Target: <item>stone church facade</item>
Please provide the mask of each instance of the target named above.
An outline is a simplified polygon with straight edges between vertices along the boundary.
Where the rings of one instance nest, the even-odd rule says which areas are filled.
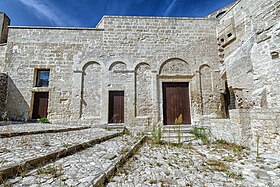
[[[26,121],[46,116],[51,122],[60,122],[99,125],[121,123],[129,127],[144,129],[155,124],[170,125],[175,124],[175,119],[182,114],[183,124],[208,126],[215,137],[249,146],[254,145],[257,137],[261,136],[260,142],[269,150],[279,151],[280,113],[280,62],[279,58],[280,42],[279,0],[240,0],[204,18],[123,17],[104,16],[95,28],[70,28],[8,26],[10,21],[4,13],[0,14],[1,43],[0,48],[0,116],[13,120]]]

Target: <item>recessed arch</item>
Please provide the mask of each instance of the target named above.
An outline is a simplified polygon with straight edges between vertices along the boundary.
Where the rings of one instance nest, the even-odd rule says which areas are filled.
[[[191,67],[185,60],[178,58],[172,58],[163,62],[160,67],[159,72],[160,75],[192,75],[192,71]]]
[[[150,116],[152,112],[152,108],[153,104],[152,99],[152,77],[151,68],[149,64],[142,62],[137,65],[135,69],[135,98],[136,116]]]
[[[82,70],[84,73],[88,66],[89,67],[91,65],[96,64],[94,65],[101,66],[100,63],[94,61],[90,61],[86,63],[85,63],[82,68]]]
[[[127,67],[126,63],[125,63],[121,61],[116,61],[112,63],[109,68],[109,71],[115,71],[113,70],[119,71],[128,69],[127,68]]]
[[[89,63],[85,63],[82,69],[83,73],[82,77],[81,104],[81,117],[85,118],[100,117],[101,113],[101,104],[100,99],[101,101],[102,75],[101,70],[101,66],[99,63],[95,62],[87,62]]]

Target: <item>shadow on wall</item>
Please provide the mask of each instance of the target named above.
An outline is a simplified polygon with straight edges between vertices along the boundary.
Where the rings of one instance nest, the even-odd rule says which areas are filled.
[[[7,103],[6,107],[7,111],[7,115],[9,120],[22,121],[27,121],[28,119],[29,106],[27,102],[25,100],[23,96],[14,83],[12,79],[8,76],[8,78]]]

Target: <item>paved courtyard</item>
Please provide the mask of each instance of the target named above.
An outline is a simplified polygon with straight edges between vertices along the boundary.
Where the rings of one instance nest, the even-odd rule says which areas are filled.
[[[112,171],[116,171],[110,181],[106,180],[104,184],[110,187],[121,186],[213,186],[259,186],[270,186],[275,187],[280,186],[280,158],[260,154],[258,159],[256,153],[251,151],[244,147],[222,141],[209,142],[198,139],[181,144],[167,143],[156,143],[152,137],[146,142],[132,158],[124,160],[124,166],[119,162],[143,136],[139,135],[131,135],[130,133],[118,134],[120,131],[95,128],[78,129],[82,126],[72,126],[49,124],[32,124],[22,124],[0,125],[0,133],[7,133],[28,132],[27,136],[23,134],[10,137],[0,137],[0,173],[8,168],[23,164],[38,157],[45,158],[52,154],[67,151],[70,147],[82,145],[86,146],[81,149],[70,152],[62,156],[58,154],[54,160],[46,160],[46,163],[26,170],[17,170],[16,176],[0,182],[2,186],[96,186],[95,180]],[[43,133],[43,130],[61,130],[61,132]],[[38,134],[30,134],[30,132],[42,132]],[[116,136],[108,138],[111,134]],[[94,143],[88,143],[94,140]],[[111,171],[110,168],[116,168]]]

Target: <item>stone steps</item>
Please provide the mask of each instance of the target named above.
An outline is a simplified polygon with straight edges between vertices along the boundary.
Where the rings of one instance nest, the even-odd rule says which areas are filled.
[[[115,172],[115,171],[127,161],[145,141],[145,136],[139,141],[135,138],[125,135],[122,136],[116,137],[92,146],[84,150],[62,158],[37,169],[34,169],[29,172],[23,177],[20,176],[13,179],[9,179],[7,182],[12,185],[19,186],[39,185],[40,186],[104,186],[106,182]]]
[[[106,131],[102,129],[91,129],[87,129],[76,131],[55,133],[49,134],[40,134],[23,136],[19,136],[7,138],[2,138],[2,141],[0,143],[0,153],[1,151],[0,160],[0,183],[7,178],[9,178],[17,175],[21,175],[30,169],[35,168],[43,164],[48,163],[59,158],[65,157],[69,155],[74,154],[82,150],[109,139],[119,136],[123,134],[123,132],[111,131]]]
[[[164,125],[162,131],[162,140],[163,142],[172,143],[178,143],[189,142],[196,139],[194,135],[190,133],[193,128],[189,125]]]
[[[51,129],[39,130],[21,131],[17,132],[1,132],[0,134],[0,138],[4,138],[18,136],[22,136],[35,134],[39,134],[54,133],[63,132],[76,131],[91,128],[88,126],[82,126],[80,127],[69,127],[54,129],[56,128]]]
[[[105,129],[112,130],[117,130],[121,131],[125,129],[125,126],[124,125],[116,124],[107,124],[106,126],[105,124]]]

